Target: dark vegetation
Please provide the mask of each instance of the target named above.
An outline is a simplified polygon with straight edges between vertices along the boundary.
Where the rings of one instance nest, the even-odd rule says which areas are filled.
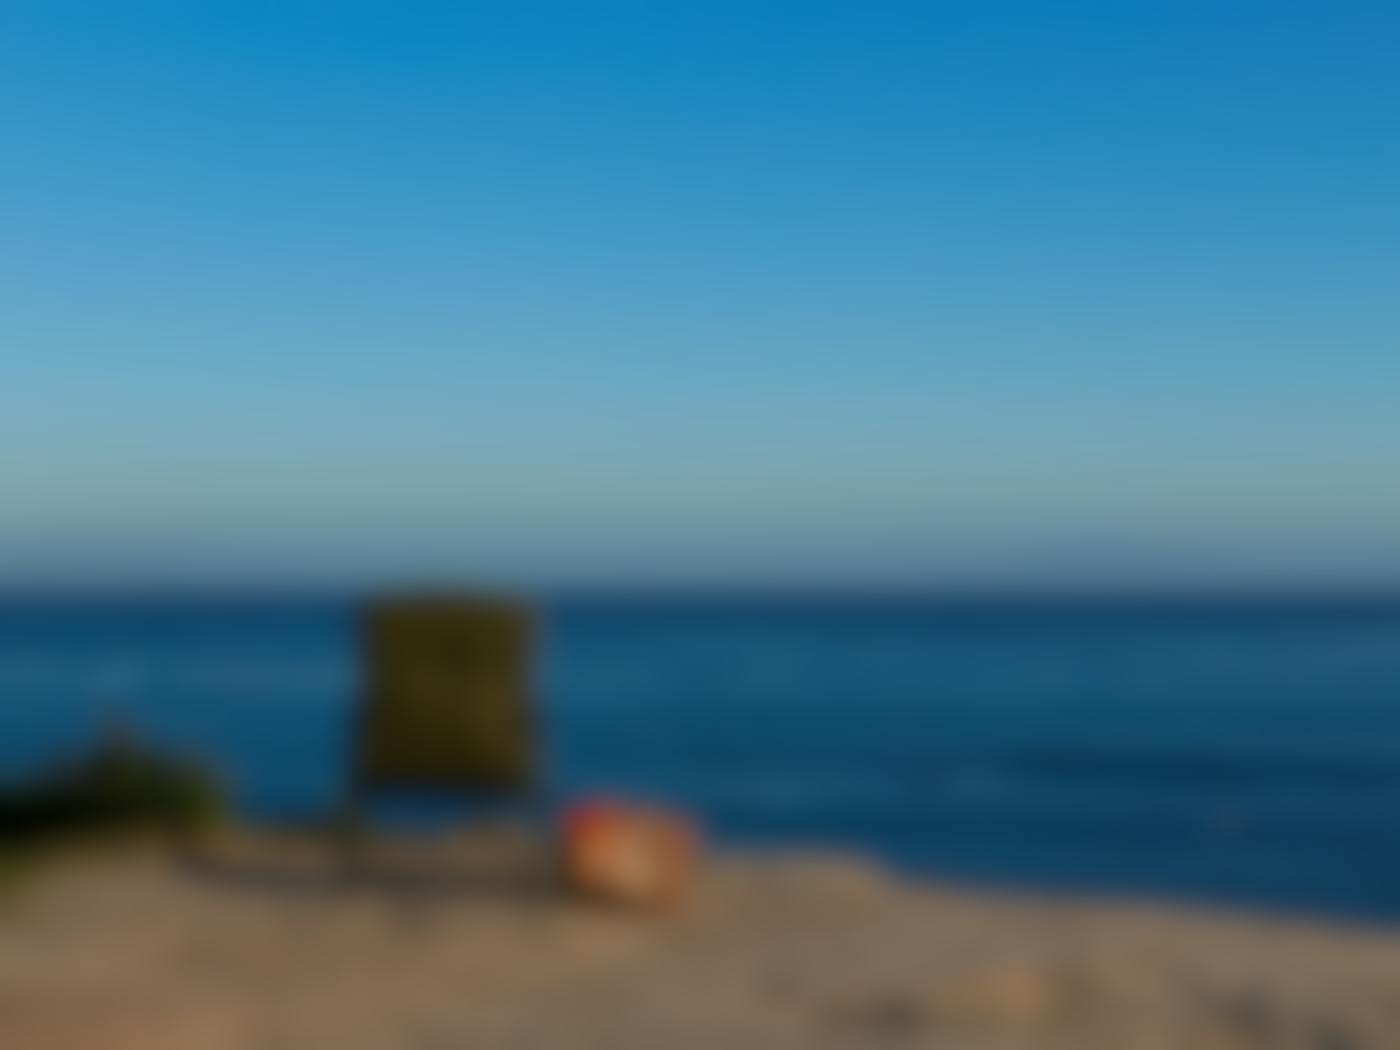
[[[28,780],[0,787],[0,884],[15,878],[43,848],[91,839],[137,833],[153,833],[184,836],[207,829],[219,821],[225,810],[222,790],[203,767],[115,739],[102,745],[88,758]]]

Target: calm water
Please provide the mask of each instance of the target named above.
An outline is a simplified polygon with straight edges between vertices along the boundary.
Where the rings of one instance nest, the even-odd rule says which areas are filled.
[[[1400,604],[1338,604],[950,602],[573,602],[549,606],[537,678],[548,731],[550,795],[601,788],[675,800],[702,812],[720,838],[748,843],[858,845],[902,867],[958,879],[1178,896],[1400,919]],[[337,800],[356,679],[352,606],[345,601],[31,601],[0,603],[0,772],[17,774],[79,751],[117,710],[149,737],[216,761],[251,816],[276,819],[324,814]]]

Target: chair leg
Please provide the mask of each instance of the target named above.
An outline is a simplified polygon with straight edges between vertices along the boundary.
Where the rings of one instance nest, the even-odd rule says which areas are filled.
[[[369,830],[366,814],[364,790],[358,782],[352,784],[346,793],[336,825],[335,834],[339,875],[346,881],[355,881],[364,874]]]

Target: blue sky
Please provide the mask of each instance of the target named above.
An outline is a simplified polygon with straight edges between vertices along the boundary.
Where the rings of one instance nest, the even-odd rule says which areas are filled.
[[[1339,3],[653,3],[629,4],[9,3],[0,14],[0,582],[209,581],[362,582],[441,574],[544,586],[602,582],[858,585],[1400,585],[1400,7]]]

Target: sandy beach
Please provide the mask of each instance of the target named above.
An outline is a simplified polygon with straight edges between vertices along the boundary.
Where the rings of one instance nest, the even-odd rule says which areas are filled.
[[[149,847],[62,861],[6,896],[0,908],[0,1044],[8,1050],[261,1050],[437,1048],[745,1048],[898,1046],[956,1048],[1376,1048],[1400,1045],[1400,936],[1292,921],[1238,918],[1174,908],[1042,901],[948,890],[899,880],[856,859],[810,855],[711,857],[689,907],[677,915],[633,915],[567,900],[554,887],[546,854],[516,835],[480,835],[439,844],[384,849],[354,881],[342,881],[321,844],[242,837],[196,859]]]

